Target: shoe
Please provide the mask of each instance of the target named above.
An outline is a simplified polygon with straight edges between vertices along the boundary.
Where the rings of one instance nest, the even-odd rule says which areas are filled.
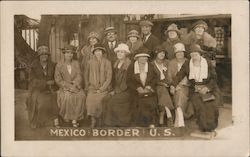
[[[54,125],[56,128],[60,128],[59,121],[60,120],[56,119],[54,121]]]
[[[168,118],[167,121],[168,128],[169,127],[174,127],[174,123],[172,118]]]
[[[75,128],[79,127],[79,123],[75,122],[77,123],[72,123],[73,127]]]
[[[150,124],[149,127],[150,128],[155,128],[155,125],[154,124]]]

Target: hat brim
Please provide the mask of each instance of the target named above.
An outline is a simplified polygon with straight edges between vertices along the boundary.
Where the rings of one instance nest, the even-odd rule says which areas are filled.
[[[135,59],[139,57],[148,57],[149,59],[150,55],[145,53],[139,53],[141,54],[136,54],[134,57]]]
[[[140,36],[138,35],[133,35],[135,34],[131,35],[128,35],[127,38],[133,37],[137,37],[139,40]]]
[[[93,55],[94,53],[97,49],[102,50],[103,53],[106,53],[106,49],[102,47],[95,47],[92,51]]]
[[[114,29],[115,30],[111,30],[105,31],[105,35],[106,35],[111,32],[113,32],[117,34],[118,31]]]
[[[178,30],[165,30],[164,34],[167,35],[168,35],[168,32],[173,31],[174,31],[179,35],[180,35],[180,31]]]

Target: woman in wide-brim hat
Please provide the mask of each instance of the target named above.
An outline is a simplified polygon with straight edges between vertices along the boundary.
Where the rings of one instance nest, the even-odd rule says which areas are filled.
[[[35,61],[32,66],[30,72],[29,91],[29,95],[27,98],[27,102],[26,100],[27,106],[28,116],[31,128],[35,128],[40,127],[47,125],[54,120],[54,124],[57,128],[59,126],[58,115],[58,110],[56,97],[56,93],[57,87],[54,80],[54,76],[55,64],[50,60],[49,55],[50,55],[49,50],[47,46],[39,46],[37,51],[38,55],[38,60]]]
[[[85,89],[87,92],[86,106],[87,108],[87,115],[90,116],[91,120],[91,127],[101,126],[100,122],[104,121],[103,120],[103,106],[102,99],[107,95],[111,88],[112,71],[111,62],[103,56],[106,52],[105,48],[100,44],[96,44],[93,49],[92,52],[95,56],[89,60],[86,66],[86,70],[84,72]]]
[[[65,122],[72,122],[73,127],[78,127],[79,125],[79,121],[83,119],[84,117],[85,103],[85,99],[86,97],[81,85],[82,81],[81,69],[80,68],[79,62],[73,59],[73,55],[76,54],[76,50],[74,46],[70,45],[66,45],[62,50],[63,56],[64,58],[62,62],[60,62],[56,65],[55,74],[55,80],[57,84],[60,88],[58,92],[57,99],[58,104],[59,108],[59,115],[63,118]]]
[[[126,43],[129,47],[129,49],[131,52],[130,58],[133,59],[134,55],[136,50],[140,48],[143,44],[143,43],[140,37],[139,32],[135,30],[132,30],[128,33],[127,38],[128,39]]]
[[[150,127],[154,127],[154,126],[156,122],[156,106],[157,102],[156,91],[156,86],[157,78],[152,64],[148,62],[149,56],[150,58],[149,51],[145,46],[143,46],[137,50],[135,56],[134,55],[135,61],[129,66],[128,71],[127,80],[127,84],[130,90],[133,102],[133,122],[134,122],[136,126]]]
[[[167,53],[167,58],[170,60],[174,58],[175,58],[174,47],[175,44],[179,42],[180,42],[180,31],[175,23],[172,23],[172,24],[168,26],[167,30],[164,31],[164,33],[166,37],[166,41],[163,42],[162,45]]]
[[[181,69],[176,75],[173,80],[171,88],[171,92],[175,90],[175,88],[186,75],[190,83],[190,91],[189,95],[190,101],[194,108],[195,114],[197,118],[197,123],[201,131],[206,132],[212,132],[217,128],[218,124],[219,111],[218,110],[217,105],[219,105],[219,95],[217,89],[217,85],[216,80],[217,78],[215,69],[210,60],[202,57],[201,54],[203,51],[198,44],[194,44],[190,46],[190,51],[191,59],[185,62],[181,68]]]
[[[193,114],[193,111],[191,107],[189,111],[187,108],[188,102],[189,86],[189,82],[186,76],[181,81],[176,87],[176,89],[175,93],[171,93],[173,94],[173,102],[175,109],[175,119],[174,126],[177,127],[185,127],[184,117],[189,118],[189,116]],[[170,85],[173,81],[175,76],[180,70],[182,66],[187,60],[185,57],[186,52],[185,47],[183,43],[176,43],[174,46],[174,48],[175,58],[169,61],[168,68],[168,74],[167,76],[168,82]]]
[[[113,69],[113,89],[105,99],[106,103],[105,125],[110,126],[130,126],[131,118],[131,101],[130,97],[131,97],[127,84],[127,70],[131,62],[129,58],[130,52],[129,48],[126,44],[122,43],[121,43],[114,50],[117,56],[117,60],[114,64]]]
[[[166,112],[167,118],[167,123],[168,127],[173,127],[173,118],[170,110],[173,110],[174,108],[169,92],[169,86],[167,81],[168,61],[166,58],[166,54],[165,50],[163,46],[159,45],[160,46],[157,46],[154,52],[156,54],[153,56],[156,56],[152,63],[154,67],[154,69],[157,75],[157,82],[156,89],[158,101],[157,104],[158,104],[159,116],[159,124],[162,126],[164,123],[164,116]]]

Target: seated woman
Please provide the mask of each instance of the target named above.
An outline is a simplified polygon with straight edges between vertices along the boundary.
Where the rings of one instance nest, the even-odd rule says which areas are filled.
[[[100,44],[96,44],[92,52],[95,56],[89,60],[84,72],[85,90],[88,92],[86,102],[87,111],[87,115],[91,117],[91,127],[96,127],[97,123],[97,122],[101,122],[103,114],[103,106],[102,99],[107,95],[109,90],[111,89],[112,69],[111,62],[102,55],[106,52],[106,51],[104,47]]]
[[[105,125],[110,126],[129,126],[131,118],[130,95],[127,85],[126,81],[127,79],[127,69],[131,62],[129,58],[128,57],[130,53],[129,48],[126,44],[119,44],[117,48],[114,49],[114,51],[117,55],[118,60],[115,63],[113,69],[113,90],[108,94],[110,95],[106,101],[106,108]]]
[[[157,106],[156,87],[157,78],[152,64],[147,62],[149,57],[150,57],[149,52],[149,50],[144,46],[143,46],[137,50],[135,57],[135,62],[129,66],[128,71],[127,80],[127,84],[130,90],[133,101],[133,107],[131,111],[134,111],[133,116],[135,123],[136,126],[148,127],[153,127],[156,122],[156,104]]]
[[[197,118],[197,123],[201,131],[206,132],[210,132],[214,130],[218,125],[218,118],[219,114],[217,106],[219,102],[218,99],[219,95],[215,89],[217,88],[216,78],[217,79],[216,73],[214,67],[211,63],[211,61],[204,58],[200,55],[204,52],[203,51],[198,44],[194,44],[190,46],[190,53],[191,59],[185,62],[176,76],[173,80],[173,86],[171,86],[172,93],[175,89],[175,88],[184,77],[187,76],[189,80],[191,85],[190,92],[190,100],[194,108],[195,114]]]
[[[56,99],[56,93],[57,87],[54,81],[54,78],[55,64],[51,62],[49,56],[50,54],[47,46],[40,46],[37,51],[38,51],[38,59],[40,59],[36,61],[31,69],[30,75],[29,94],[28,98],[27,99],[27,104],[28,116],[31,128],[42,127],[40,126],[46,125],[46,123],[54,120],[54,124],[57,128],[59,126],[58,115],[58,109]]]
[[[62,50],[63,55],[64,53],[64,61],[60,62],[56,65],[55,76],[55,80],[57,84],[60,88],[58,92],[58,96],[57,100],[59,108],[59,115],[67,122],[72,121],[73,128],[74,127],[78,127],[79,125],[78,121],[83,119],[84,117],[84,113],[85,99],[86,97],[81,87],[82,78],[81,75],[80,67],[78,61],[72,59],[75,52],[75,48],[74,47],[70,45],[66,45]]]
[[[173,120],[172,115],[170,110],[173,110],[174,108],[172,100],[169,93],[169,86],[167,80],[168,62],[168,61],[169,60],[165,59],[166,55],[165,52],[164,47],[160,46],[157,46],[155,51],[156,55],[155,54],[156,57],[153,63],[155,71],[157,74],[157,80],[158,80],[156,88],[158,100],[159,116],[159,123],[161,127],[164,123],[164,116],[166,111],[167,119],[167,124],[169,127],[173,127]]]
[[[173,93],[173,101],[176,109],[175,127],[183,127],[185,126],[184,121],[184,119],[187,107],[188,98],[189,90],[189,83],[187,77],[184,77],[178,84],[176,87],[175,93]],[[167,78],[169,83],[173,83],[174,78],[176,75],[179,70],[180,72],[180,70],[182,66],[187,60],[184,56],[185,56],[185,48],[184,44],[180,43],[176,43],[174,46],[174,48],[175,58],[170,61],[168,65],[168,73]]]

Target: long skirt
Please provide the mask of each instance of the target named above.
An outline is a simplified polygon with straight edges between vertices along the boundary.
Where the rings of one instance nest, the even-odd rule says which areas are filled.
[[[165,86],[161,86],[159,84],[156,88],[158,100],[159,110],[161,111],[165,111],[165,106],[169,108],[170,110],[174,109],[173,103],[169,93],[169,91]]]
[[[148,97],[137,97],[135,100],[134,106],[135,105],[136,105],[135,116],[135,121],[137,126],[147,127],[148,126],[151,124],[155,124],[156,123],[157,115],[156,111],[157,107],[157,97],[155,96],[150,96]]]
[[[131,117],[131,103],[130,94],[128,91],[124,91],[126,92],[119,93],[111,97],[109,96],[105,102],[106,106],[105,120],[104,121],[105,125],[110,126],[128,126],[130,125]]]
[[[30,94],[27,100],[27,104],[28,116],[30,124],[37,126],[42,126],[58,117],[58,109],[56,99],[56,94],[48,91],[44,92],[41,92],[37,90],[30,93]]]
[[[195,114],[197,118],[197,123],[201,131],[212,131],[218,126],[218,122],[219,112],[217,106],[217,105],[219,102],[218,97],[214,94],[216,98],[215,100],[204,102],[203,101],[199,93],[194,93],[191,97],[191,99],[190,99],[194,108]]]
[[[67,91],[63,91],[61,88],[58,92],[58,97],[57,101],[59,108],[59,115],[65,120],[80,120],[84,118],[85,102],[86,97],[84,92],[81,89],[78,93],[74,93]]]
[[[102,100],[107,94],[107,92],[97,93],[95,93],[91,91],[89,92],[88,92],[86,100],[87,114],[88,116],[92,116],[98,118],[100,118],[102,116],[103,108]]]

